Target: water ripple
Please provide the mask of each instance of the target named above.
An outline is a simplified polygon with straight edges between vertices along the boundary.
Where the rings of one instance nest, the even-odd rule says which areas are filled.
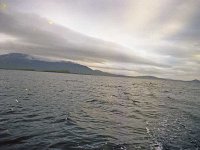
[[[112,150],[153,149],[157,150],[166,149],[196,149],[200,148],[200,117],[199,100],[200,92],[200,88],[199,84],[192,84],[185,82],[161,80],[154,80],[127,78],[81,75],[48,73],[0,70],[0,149],[53,149],[77,149]]]

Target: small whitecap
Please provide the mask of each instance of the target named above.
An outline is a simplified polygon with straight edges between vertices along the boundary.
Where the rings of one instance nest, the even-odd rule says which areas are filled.
[[[150,131],[148,127],[146,127],[146,130],[149,135]]]
[[[156,147],[154,148],[157,150],[163,150],[163,147],[161,143],[157,143]]]

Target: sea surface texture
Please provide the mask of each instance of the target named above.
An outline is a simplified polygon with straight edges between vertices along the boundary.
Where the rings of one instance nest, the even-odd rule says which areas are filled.
[[[83,75],[22,71],[12,71],[0,70],[0,149],[3,150],[60,150],[76,149],[123,150],[146,149],[164,150],[179,149],[196,150],[200,149],[200,84],[189,82],[161,80],[152,80],[128,78]]]

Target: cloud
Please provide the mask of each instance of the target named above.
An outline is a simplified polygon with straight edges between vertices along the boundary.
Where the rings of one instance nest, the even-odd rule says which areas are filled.
[[[156,0],[153,2],[146,0],[99,0],[94,2],[93,0],[56,0],[58,1],[50,0],[48,2],[37,0],[24,1],[23,3],[19,0],[6,0],[9,10],[5,11],[0,11],[0,51],[19,52],[60,59],[67,59],[83,63],[95,68],[100,68],[108,70],[108,71],[132,75],[156,75],[162,77],[177,78],[186,79],[199,78],[200,51],[199,8],[200,2],[196,0],[182,1],[184,0]]]
[[[1,43],[0,48],[3,50],[7,50],[39,55],[59,57],[74,60],[90,62],[112,62],[133,63],[140,64],[165,66],[165,64],[161,64],[136,56],[124,53],[123,50],[126,48],[119,45],[90,37],[84,35],[64,27],[60,26],[56,24],[49,24],[47,19],[41,17],[37,15],[30,14],[14,13],[6,13],[0,12],[0,32],[15,39],[15,40]]]

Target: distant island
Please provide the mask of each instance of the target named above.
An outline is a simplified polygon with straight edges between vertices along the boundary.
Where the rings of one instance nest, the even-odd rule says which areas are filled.
[[[51,72],[62,73],[82,74],[87,75],[96,75],[113,76],[117,76],[119,75],[112,74],[98,70],[94,70],[86,66],[78,64],[73,62],[67,61],[60,61],[54,62],[52,61],[40,60],[32,56],[26,54],[16,53],[12,53],[8,54],[0,55],[0,69],[18,70],[31,71]]]
[[[37,58],[30,55],[19,53],[8,53],[10,54],[6,54],[0,55],[0,69],[15,70],[34,71],[46,72],[65,73],[77,74],[90,75],[110,76],[119,77],[126,77],[133,78],[157,80],[172,80],[170,79],[160,78],[153,76],[130,76],[118,75],[105,72],[98,70],[94,70],[86,66],[72,62],[68,61],[58,61],[54,62],[54,61],[41,60]],[[190,82],[200,83],[200,81],[196,79],[191,81]]]
[[[200,80],[194,79],[196,80],[189,81],[195,83],[200,83]]]

